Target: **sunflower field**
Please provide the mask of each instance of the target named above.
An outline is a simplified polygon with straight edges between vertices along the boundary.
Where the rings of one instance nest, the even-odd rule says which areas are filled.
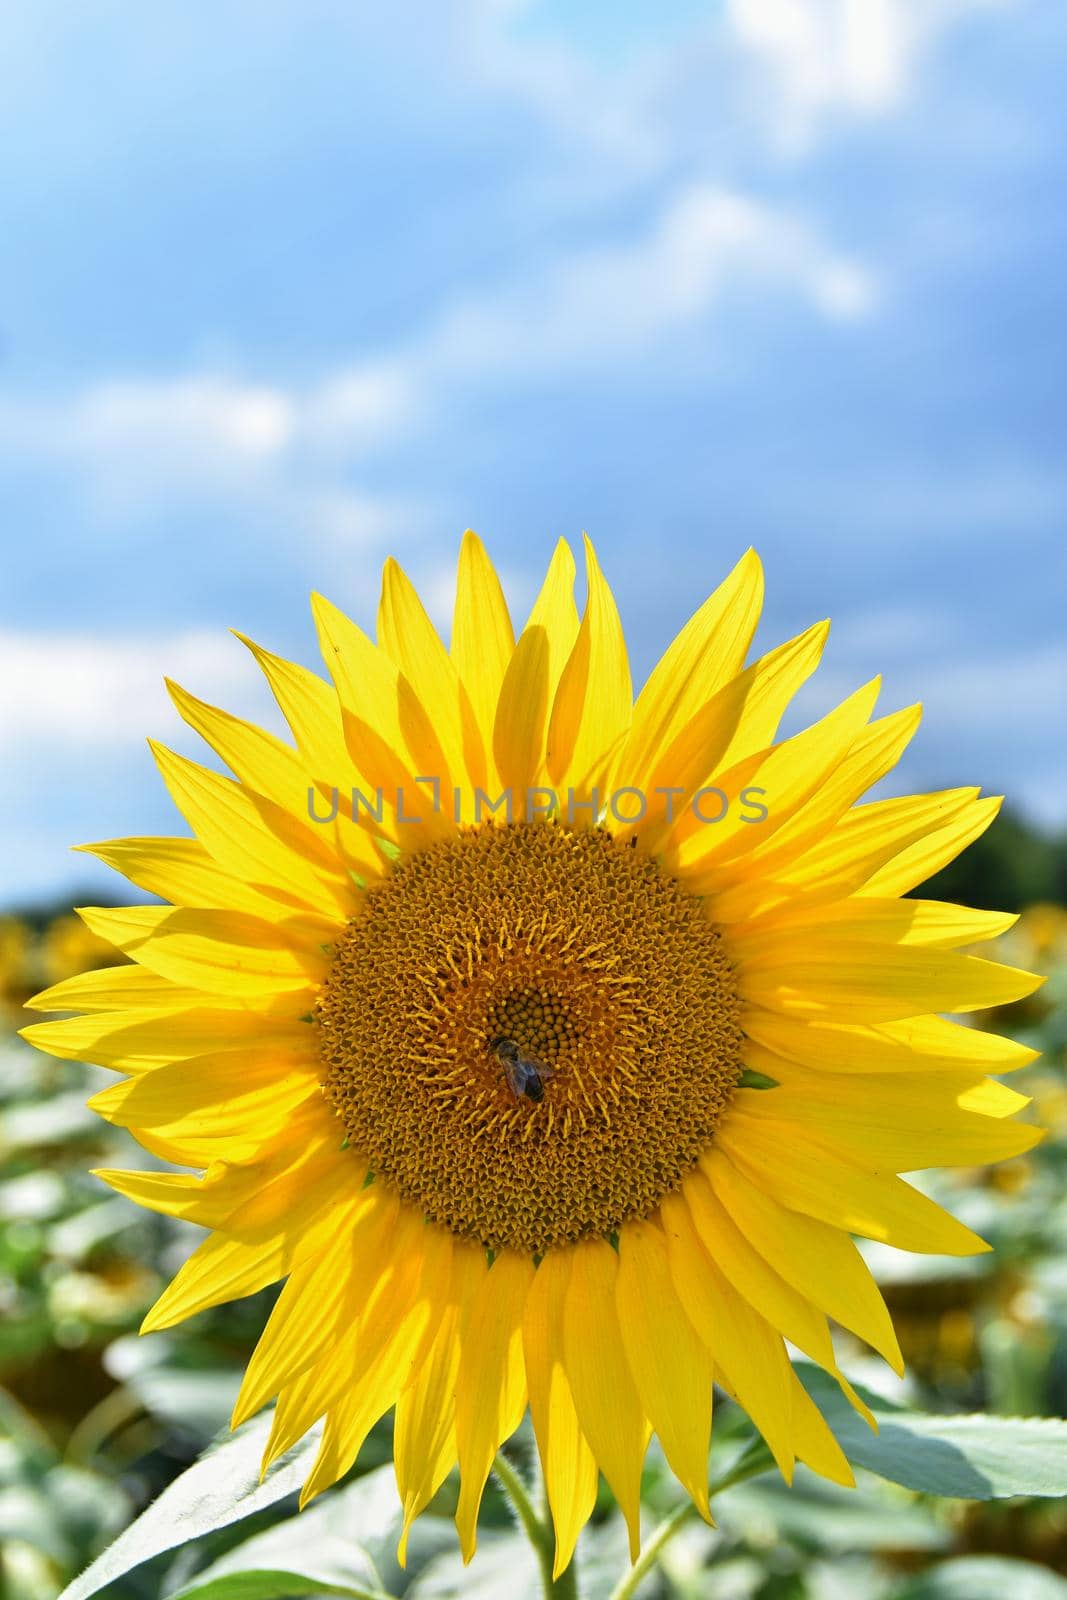
[[[573,607],[574,561],[561,545],[524,629],[513,622],[480,541],[464,540],[450,648],[441,643],[400,568],[386,566],[376,645],[328,602],[314,602],[325,667],[313,672],[251,647],[290,725],[291,744],[172,688],[178,707],[235,778],[158,748],[155,759],[192,837],[124,839],[91,848],[135,885],[128,905],[9,907],[0,922],[0,1600],[403,1600],[669,1600],[1067,1600],[1067,848],[969,790],[861,803],[915,731],[911,710],[873,718],[876,684],[789,739],[777,722],[822,649],[817,627],[745,664],[761,601],[759,563],[747,556],[676,639],[635,699],[616,607],[590,548],[585,613]],[[603,807],[599,794],[708,793],[776,796],[766,831]],[[555,785],[587,813],[482,817],[478,791],[547,794]],[[397,796],[361,816],[353,785]]]

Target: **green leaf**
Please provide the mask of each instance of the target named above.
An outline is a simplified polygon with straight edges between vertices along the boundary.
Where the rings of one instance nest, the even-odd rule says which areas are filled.
[[[276,1503],[298,1488],[307,1474],[318,1445],[318,1430],[304,1439],[273,1468],[264,1483],[259,1482],[259,1463],[272,1420],[269,1414],[251,1422],[203,1455],[195,1464],[173,1481],[131,1526],[78,1578],[64,1590],[59,1600],[88,1600],[134,1568],[162,1553],[180,1547],[212,1531],[230,1525]]]
[[[399,1536],[402,1518],[392,1466],[386,1465],[323,1498],[311,1508],[251,1538],[208,1566],[167,1600],[278,1600],[324,1594],[379,1600],[384,1587],[377,1567],[384,1553],[389,1555]]]
[[[929,1503],[889,1494],[877,1484],[848,1489],[823,1481],[800,1467],[791,1487],[774,1474],[737,1485],[721,1497],[716,1509],[717,1524],[727,1534],[740,1534],[758,1544],[772,1538],[777,1545],[788,1539],[802,1549],[847,1554],[854,1551],[943,1550],[950,1541]]]
[[[1041,1418],[1010,1418],[987,1415],[931,1415],[895,1408],[874,1395],[866,1395],[880,1425],[874,1435],[845,1400],[831,1378],[807,1363],[797,1363],[797,1372],[833,1430],[851,1462],[910,1489],[942,1497],[987,1500],[1018,1496],[1057,1497],[1067,1494],[1067,1420]]]
[[[315,1570],[309,1573],[292,1571],[292,1561],[275,1569],[264,1567],[249,1572],[219,1575],[209,1588],[179,1591],[184,1596],[187,1592],[207,1600],[296,1600],[300,1597],[315,1596],[343,1597],[347,1600],[392,1600],[382,1591],[357,1582],[359,1564],[357,1552],[346,1552],[344,1539],[335,1538],[327,1542],[328,1547],[304,1554],[303,1564]]]
[[[1067,1600],[1067,1583],[1046,1569],[1021,1560],[981,1556],[961,1558],[941,1564],[921,1574],[893,1592],[890,1600],[1004,1600],[1007,1595],[1013,1600]]]

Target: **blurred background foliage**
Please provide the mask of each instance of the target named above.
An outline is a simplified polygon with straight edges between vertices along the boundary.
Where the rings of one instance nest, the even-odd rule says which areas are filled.
[[[194,1243],[196,1229],[132,1207],[89,1175],[92,1167],[153,1164],[126,1135],[88,1113],[84,1101],[108,1075],[99,1069],[43,1057],[16,1038],[29,994],[112,957],[67,908],[50,907],[0,917],[0,1531],[2,1600],[49,1600],[225,1428],[243,1364],[268,1313],[274,1290],[206,1314],[174,1333],[137,1339],[139,1320]],[[1042,1060],[1012,1076],[1052,1135],[1032,1153],[993,1170],[960,1171],[938,1180],[936,1193],[995,1244],[994,1254],[961,1260],[925,1259],[871,1248],[870,1259],[890,1301],[910,1369],[906,1389],[855,1349],[847,1366],[870,1387],[933,1411],[979,1409],[1012,1415],[1067,1415],[1067,963],[1067,840],[1043,835],[1008,815],[923,892],[1022,913],[997,954],[1052,975],[1046,987],[1010,1015],[976,1019],[1043,1049]],[[1065,1600],[1067,1501],[968,1503],[931,1500],[859,1474],[858,1491],[841,1491],[801,1473],[792,1492],[771,1475],[736,1488],[717,1505],[717,1531],[696,1523],[674,1542],[640,1594],[733,1600],[982,1600],[1011,1586],[1014,1600]],[[147,1564],[107,1589],[115,1600],[156,1600],[179,1593],[228,1600],[363,1592],[347,1565],[345,1533],[367,1518],[366,1502],[390,1469],[388,1427],[376,1429],[352,1477],[296,1522],[294,1498]],[[455,1486],[447,1481],[414,1539],[407,1574],[394,1565],[395,1528],[376,1526],[376,1576],[391,1592],[419,1597],[516,1595],[520,1586],[506,1512],[492,1485],[486,1495],[484,1548],[465,1575],[458,1566],[450,1523]],[[584,1551],[585,1593],[606,1593],[625,1562],[617,1519],[606,1497]],[[287,1586],[284,1551],[289,1540],[314,1541],[322,1562],[316,1588]],[[644,1482],[650,1523],[680,1503],[678,1490],[653,1450]],[[725,1449],[744,1426],[725,1403],[716,1416],[717,1449]],[[226,1575],[233,1562],[272,1569],[256,1583]],[[263,1556],[230,1556],[254,1537]]]

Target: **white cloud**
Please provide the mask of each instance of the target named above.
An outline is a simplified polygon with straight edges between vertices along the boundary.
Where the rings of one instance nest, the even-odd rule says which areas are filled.
[[[52,399],[0,397],[0,455],[59,464],[84,474],[89,492],[109,520],[205,496],[248,502],[338,548],[365,547],[392,534],[403,506],[350,482],[350,468],[429,421],[434,399],[458,386],[477,389],[581,371],[607,371],[704,322],[728,296],[764,295],[799,299],[821,317],[844,323],[870,315],[880,290],[871,270],[826,243],[806,219],[726,188],[697,184],[670,193],[650,223],[623,241],[557,253],[540,271],[514,277],[498,288],[445,307],[422,341],[396,350],[387,360],[343,365],[309,385],[246,381],[230,373],[210,370],[139,378],[106,378],[76,394]]]
[[[72,751],[125,747],[142,742],[148,731],[174,727],[174,713],[162,679],[166,674],[210,700],[224,700],[230,710],[264,709],[261,677],[250,654],[236,641],[216,632],[187,631],[168,635],[114,640],[91,635],[4,630],[0,631],[0,679],[7,689],[0,701],[0,748],[6,764],[17,760],[20,752],[47,747],[65,756]]]
[[[372,493],[352,480],[353,469],[388,442],[412,418],[407,376],[398,368],[351,365],[329,372],[322,381],[303,388],[282,382],[249,383],[229,372],[205,370],[138,378],[106,378],[74,394],[49,397],[0,396],[0,458],[37,463],[76,475],[100,526],[114,530],[158,509],[210,502],[248,512],[260,527],[338,554],[382,544],[401,526],[408,507],[389,495]]]
[[[812,110],[836,105],[860,112],[882,112],[900,98],[905,77],[905,60],[916,25],[892,0],[730,0],[728,17],[741,44],[763,58],[774,71],[781,93],[799,109]]]
[[[73,420],[86,449],[153,449],[163,439],[178,453],[207,450],[257,459],[274,455],[291,443],[296,425],[296,409],[290,397],[274,388],[245,386],[221,376],[207,375],[157,381],[108,381],[90,390],[81,401]]]
[[[154,488],[171,493],[254,483],[277,471],[280,463],[340,455],[350,461],[381,445],[405,420],[410,402],[405,379],[400,369],[371,365],[342,367],[307,389],[281,383],[248,383],[226,372],[204,371],[148,377],[104,379],[73,395],[52,399],[0,397],[0,448],[18,456],[64,460],[99,470],[105,483],[115,488],[114,469],[120,467],[119,494]]]
[[[877,303],[878,285],[869,269],[830,248],[805,220],[728,189],[696,184],[673,194],[644,234],[623,244],[590,248],[558,256],[544,273],[494,294],[471,299],[446,314],[424,348],[421,362],[432,374],[476,378],[507,372],[509,376],[611,365],[705,319],[725,295],[762,293],[798,296],[827,318],[844,321],[867,315]]]
[[[421,514],[415,503],[393,502],[352,490],[333,487],[305,494],[299,505],[300,520],[308,536],[340,552],[357,552],[374,548],[406,528]]]
[[[308,447],[349,457],[354,453],[362,454],[388,439],[412,420],[417,399],[407,373],[398,362],[349,366],[329,375],[297,404],[297,419],[300,438]]]
[[[847,0],[729,0],[727,19],[738,44],[769,70],[775,94],[769,102],[772,124],[788,144],[805,146],[822,114],[836,112],[869,117],[887,114],[897,108],[910,92],[922,60],[950,29],[973,13],[1011,0]]]
[[[249,470],[284,451],[292,441],[297,421],[293,398],[275,386],[245,384],[225,374],[207,372],[144,378],[106,378],[73,395],[52,399],[5,397],[0,402],[0,443],[12,454],[106,465],[116,459],[131,463],[141,458],[153,475],[162,469],[169,483],[191,469],[198,480]]]

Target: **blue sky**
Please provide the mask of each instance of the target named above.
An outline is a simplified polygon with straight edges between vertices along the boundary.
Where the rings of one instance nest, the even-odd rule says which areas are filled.
[[[191,751],[160,686],[165,670],[204,697],[268,720],[270,704],[230,626],[312,662],[307,592],[319,588],[369,622],[383,556],[396,553],[445,619],[457,538],[467,524],[484,535],[522,612],[557,535],[594,536],[631,635],[636,676],[750,542],[767,565],[766,643],[830,614],[835,629],[809,714],[882,670],[885,708],[923,698],[927,714],[897,787],[979,782],[1050,825],[1066,823],[1067,592],[1065,64],[1067,8],[1055,0],[682,0],[656,7],[557,0],[413,0],[402,18],[335,0],[223,0],[212,8],[40,0],[4,13],[0,148],[0,492],[5,559],[0,604],[0,806],[5,841],[0,903],[110,883],[65,852],[71,842],[175,826],[143,740],[150,733]]]

